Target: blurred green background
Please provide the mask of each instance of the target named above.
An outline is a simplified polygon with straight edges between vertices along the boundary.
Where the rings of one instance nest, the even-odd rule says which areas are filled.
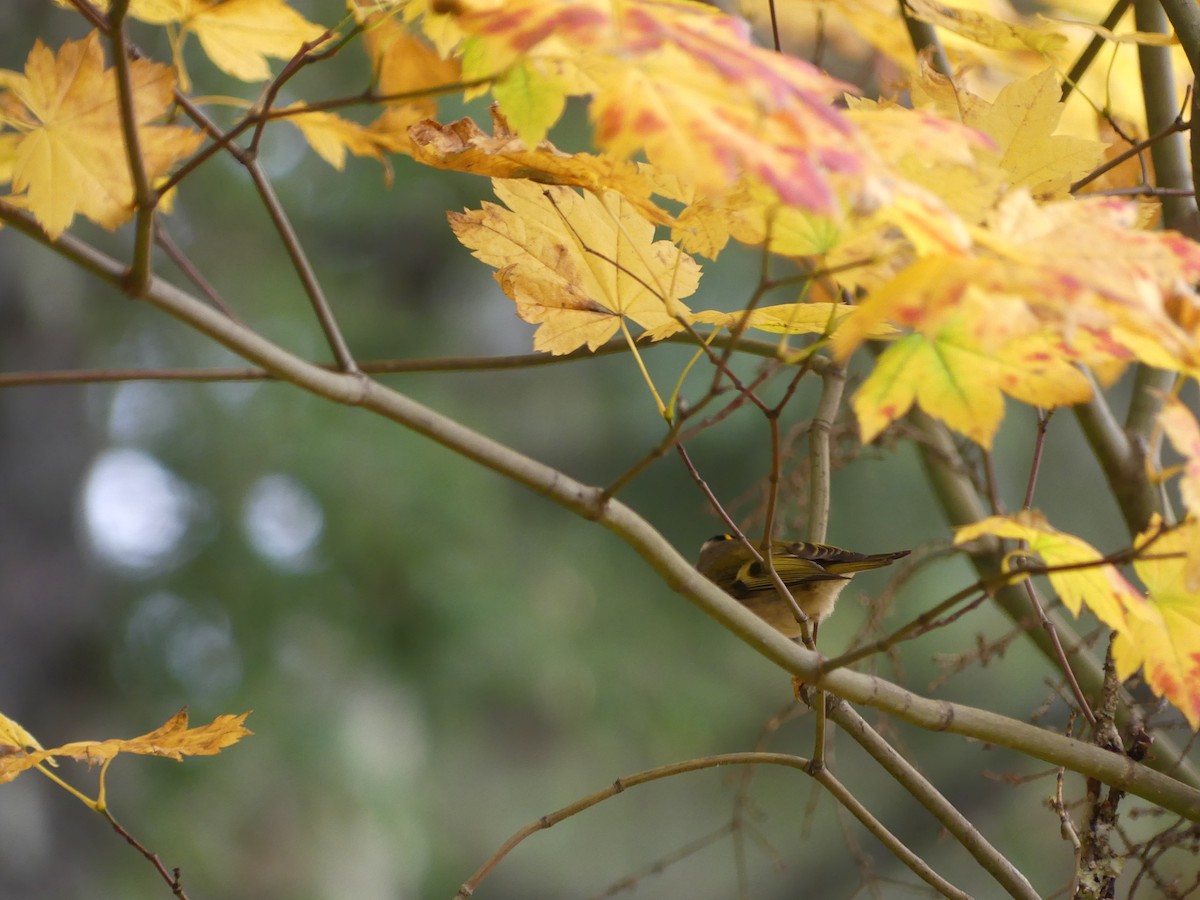
[[[195,724],[250,708],[253,737],[217,757],[174,762],[121,757],[108,774],[114,816],[182,875],[191,898],[446,898],[516,828],[634,771],[704,754],[753,749],[769,719],[792,704],[789,679],[681,600],[613,536],[395,426],[277,384],[132,383],[0,390],[0,708],[49,744],[142,734],[188,704]],[[354,160],[340,176],[312,154],[289,125],[268,130],[263,158],[359,359],[527,353],[531,337],[484,267],[453,240],[444,215],[491,196],[486,182],[397,161],[395,186],[385,191],[378,166]],[[526,842],[486,880],[478,896],[492,898],[592,897],[633,875],[626,897],[724,898],[737,895],[734,845],[727,836],[654,874],[646,868],[729,823],[741,783],[737,772],[693,774],[631,791]],[[587,483],[607,484],[660,440],[663,426],[630,359],[616,356],[519,372],[391,376],[394,387]],[[235,365],[238,361],[168,318],[96,283],[9,229],[0,234],[0,369]],[[175,238],[245,320],[310,359],[328,359],[321,335],[247,178],[229,160],[214,159],[184,185],[169,223]],[[752,897],[849,897],[872,871],[881,897],[921,895],[912,878],[798,773],[760,770],[746,791],[746,860]],[[163,897],[169,893],[148,865],[74,799],[32,773],[0,788],[0,897]],[[1071,854],[1044,802],[1054,782],[1003,783],[1043,768],[1009,753],[884,722],[885,731],[1047,894],[1067,881]],[[862,449],[835,477],[830,541],[866,551],[929,547],[948,538],[910,446]],[[1012,627],[987,606],[942,631],[906,646],[881,671],[918,690],[1026,718],[1053,695],[1051,670],[1020,640],[1000,658],[934,685],[946,659]],[[1127,540],[1068,414],[1055,417],[1038,500],[1054,522],[1110,549]],[[834,770],[878,816],[964,889],[995,897],[973,863],[844,737],[833,743]],[[693,458],[718,495],[742,515],[754,510],[770,459],[766,425],[745,410],[691,443]],[[689,555],[720,526],[673,455],[637,478],[623,497]],[[0,68],[20,69],[35,35],[51,46],[83,34],[78,18],[35,0],[0,6]],[[895,597],[892,628],[970,581],[965,563],[949,557],[922,567]],[[707,271],[693,308],[737,308],[756,282],[758,257],[732,249]],[[848,646],[890,573],[861,575],[820,637],[827,653]],[[1032,444],[1031,416],[1013,409],[996,452],[1002,486],[1018,503]],[[283,101],[361,90],[368,67],[353,48]],[[800,474],[817,385],[805,384],[787,411],[789,477]],[[787,721],[765,746],[807,756],[812,719]],[[650,367],[668,390],[689,352],[669,345],[646,350]],[[203,92],[253,96],[253,89],[224,79],[197,55],[188,59]],[[585,141],[577,109],[555,138],[570,148]],[[795,480],[782,513],[794,529],[805,521]],[[118,253],[129,238],[80,227],[82,235]],[[296,4],[317,22],[338,16],[336,3]],[[139,27],[137,40],[163,54],[154,31]],[[701,394],[709,375],[698,371],[683,394]],[[94,773],[66,765],[76,784],[94,784]],[[463,112],[448,101],[443,121]]]

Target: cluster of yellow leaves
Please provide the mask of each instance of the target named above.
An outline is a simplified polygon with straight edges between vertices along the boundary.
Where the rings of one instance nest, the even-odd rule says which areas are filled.
[[[366,127],[332,113],[320,111],[300,113],[288,119],[301,130],[315,151],[338,170],[342,168],[346,151],[384,161],[387,153],[411,153],[414,145],[408,131],[415,124],[437,113],[436,92],[460,80],[458,62],[441,58],[431,46],[417,35],[399,25],[393,16],[375,10],[375,4],[353,0],[351,7],[355,20],[363,29],[363,43],[372,64],[376,95],[384,102],[384,111]]]
[[[495,279],[515,303],[519,317],[539,326],[534,337],[534,349],[560,355],[585,346],[593,350],[632,324],[640,328],[639,337],[657,341],[696,323],[736,329],[747,327],[780,334],[828,334],[857,309],[834,303],[792,303],[759,308],[748,312],[726,313],[710,310],[692,312],[681,300],[694,292],[700,279],[700,265],[670,241],[654,239],[654,227],[624,193],[611,191],[579,193],[567,187],[525,180],[493,181],[494,192],[509,208],[485,202],[481,210],[449,214],[452,230],[477,258],[496,268]],[[895,330],[885,323],[878,323],[867,335],[882,338]],[[591,170],[583,163],[567,177],[585,178]]]
[[[47,762],[53,764],[55,757],[72,759],[92,765],[107,763],[121,753],[157,756],[180,760],[187,756],[214,755],[252,733],[243,724],[249,713],[219,716],[207,725],[189,728],[187,711],[185,707],[155,730],[135,738],[74,742],[46,750],[17,723],[0,713],[0,783],[11,781],[24,771]]]
[[[647,196],[657,194],[685,204],[672,221],[672,237],[686,250],[714,257],[730,238],[848,270],[842,284],[867,291],[865,304],[837,315],[796,303],[748,314],[670,311],[675,320],[781,331],[833,333],[838,354],[845,358],[867,337],[907,330],[884,354],[854,400],[864,439],[869,440],[916,404],[981,445],[989,446],[1004,416],[1005,396],[1046,408],[1082,402],[1092,388],[1077,366],[1084,363],[1111,379],[1131,360],[1191,373],[1199,361],[1196,327],[1177,311],[1195,308],[1200,248],[1175,234],[1145,232],[1138,205],[1110,199],[1070,200],[1067,188],[1102,162],[1108,146],[1094,139],[1058,133],[1064,107],[1053,68],[1005,85],[991,101],[938,74],[923,59],[912,74],[913,111],[882,103],[852,101],[841,136],[853,135],[856,179],[842,179],[835,160],[818,156],[820,171],[790,171],[787,178],[841,191],[841,213],[830,216],[829,205],[782,195],[727,141],[718,141],[739,164],[742,176],[718,188],[703,160],[653,151],[657,118],[645,122],[651,136],[641,146],[656,168],[620,166],[635,144],[609,143],[610,155],[564,154],[544,141],[532,148],[504,119],[490,139],[468,122],[418,125],[418,156],[438,166],[623,193],[649,222],[661,223],[665,214]],[[644,41],[635,3],[618,16],[605,3],[544,4],[535,15],[520,4],[456,5],[439,25],[459,30],[447,43],[465,42],[479,73],[479,53],[497,70],[571,62],[574,73],[599,71],[574,44],[610,51],[615,39],[634,44],[632,72],[646,62],[637,52],[673,46],[658,36]],[[970,15],[928,0],[917,13],[991,48],[1024,47],[1046,56],[1062,45],[1061,37],[981,13]],[[540,305],[537,347],[563,352],[595,344],[610,328],[580,329],[576,313],[552,343],[544,339],[554,307]],[[779,88],[780,70],[762,68],[735,53],[730,82],[746,93],[796,99]],[[657,92],[709,71],[703,53],[676,62],[676,72],[655,71]],[[673,45],[694,50],[695,21],[679,22],[674,4],[666,4],[658,27],[683,31]],[[688,108],[697,116],[720,115],[724,98],[696,95]],[[694,120],[676,120],[671,131],[700,146],[706,138]],[[515,300],[523,270],[517,266],[500,280]],[[607,83],[591,80],[593,116]],[[659,292],[660,312],[678,298]],[[780,319],[813,327],[778,328]],[[528,318],[528,304],[518,300],[518,313]],[[878,177],[878,160],[893,174]],[[578,230],[586,250],[588,228]],[[597,138],[605,142],[601,115]]]
[[[819,171],[789,173],[839,193],[838,204],[784,195],[724,137],[743,174],[720,187],[703,157],[674,155],[655,144],[661,113],[634,101],[621,115],[643,114],[649,138],[621,140],[603,119],[608,107],[594,95],[593,112],[605,157],[564,154],[543,141],[533,150],[522,135],[542,136],[544,123],[498,124],[491,139],[463,121],[449,128],[423,123],[419,154],[435,152],[433,163],[503,177],[577,186],[603,199],[523,181],[495,188],[512,212],[493,207],[450,217],[456,233],[497,275],[522,317],[539,325],[534,347],[557,353],[598,345],[632,321],[656,339],[691,324],[831,335],[836,353],[844,359],[865,340],[894,335],[853,400],[865,441],[917,405],[979,444],[989,447],[1003,418],[1006,396],[1045,409],[1086,401],[1093,390],[1083,366],[1110,380],[1134,360],[1192,375],[1200,371],[1200,246],[1176,234],[1143,230],[1149,217],[1138,205],[1105,197],[1071,199],[1070,186],[1102,164],[1110,148],[1089,136],[1060,132],[1064,110],[1053,66],[1004,84],[991,100],[934,72],[923,58],[911,73],[912,110],[886,103],[851,100],[848,114],[860,185],[842,180],[835,161],[817,156]],[[1074,614],[1086,606],[1119,635],[1114,651],[1122,679],[1142,669],[1148,684],[1200,725],[1200,529],[1195,518],[1200,490],[1200,429],[1182,403],[1164,409],[1163,427],[1186,460],[1180,489],[1194,517],[1164,533],[1158,521],[1137,539],[1135,571],[1149,593],[1142,593],[1083,540],[1058,532],[1034,514],[988,520],[959,532],[960,542],[984,534],[1023,540],[1051,568],[1051,584]],[[714,258],[730,238],[838,267],[862,259],[843,284],[867,291],[862,304],[795,303],[738,312],[688,311],[674,279],[685,263],[649,227],[663,216],[644,202],[647,190],[685,205],[671,220],[673,239],[685,249]],[[471,40],[489,40],[488,64],[550,73],[570,48],[559,42],[559,6],[550,5],[538,16],[507,22],[500,8],[456,7],[453,24],[471,23]],[[1061,34],[927,0],[912,4],[916,15],[985,47],[1024,51],[1049,60],[1065,44]],[[612,19],[585,2],[571,26],[598,48],[611,41]],[[687,122],[676,115],[673,130],[703,142],[704,97],[695,95]],[[681,90],[697,73],[694,67],[679,75],[655,70],[651,98]],[[642,92],[645,62],[604,75]],[[612,169],[639,146],[655,167]],[[875,160],[884,160],[893,176],[878,178]],[[640,266],[650,258],[665,259],[653,273]],[[615,234],[629,238],[619,253],[612,248]],[[758,162],[780,163],[758,147]]]
[[[0,70],[0,183],[12,182],[12,194],[6,199],[29,209],[52,237],[58,237],[80,214],[112,230],[129,219],[133,211],[133,188],[118,100],[115,70],[105,66],[101,37],[95,31],[82,41],[66,41],[57,53],[37,42],[29,55],[23,73]],[[269,79],[268,58],[292,58],[306,46],[315,47],[329,32],[303,18],[282,0],[131,0],[129,16],[169,29],[175,69],[135,57],[129,64],[142,167],[151,186],[200,145],[202,133],[188,127],[154,124],[172,110],[176,89],[187,91],[191,83],[183,64],[182,47],[189,35],[195,35],[206,55],[225,73],[249,82]],[[319,155],[340,171],[347,153],[375,158],[386,165],[386,154],[411,151],[410,127],[436,113],[436,92],[459,80],[459,65],[439,57],[423,39],[397,24],[394,17],[374,11],[374,4],[353,7],[374,72],[375,89],[385,109],[369,126],[298,103],[282,110]]]
[[[435,14],[423,3],[408,3],[405,15],[424,14],[421,21],[432,41],[462,53],[464,78],[491,78],[493,92],[515,133],[530,147],[537,145],[561,113],[567,96],[587,96],[596,143],[610,155],[622,160],[639,151],[659,170],[686,173],[694,189],[708,194],[723,191],[739,178],[750,178],[767,187],[785,203],[820,212],[833,212],[839,204],[830,183],[831,172],[866,177],[871,163],[851,124],[829,102],[849,88],[804,61],[756,47],[744,22],[703,5],[673,0],[616,4],[613,0],[513,0],[503,3],[465,1],[439,4]]]
[[[1166,529],[1157,517],[1134,541],[1134,569],[1149,593],[1143,594],[1094,548],[1077,537],[1057,531],[1035,512],[1025,512],[1009,517],[995,516],[958,530],[954,539],[961,544],[985,535],[1027,542],[1027,553],[1038,557],[1051,571],[1048,579],[1066,607],[1077,616],[1085,605],[1117,635],[1112,648],[1119,678],[1125,680],[1141,669],[1149,686],[1180,709],[1194,729],[1200,729],[1200,620],[1200,583],[1188,584],[1187,571],[1200,543],[1200,524],[1194,518],[1175,528]]]
[[[1137,358],[1156,366],[1190,372],[1200,363],[1196,326],[1180,321],[1175,309],[1196,304],[1193,284],[1200,276],[1200,246],[1171,232],[1145,232],[1135,229],[1136,208],[1118,200],[1098,198],[1037,205],[1024,192],[1014,191],[1001,201],[983,229],[977,230],[974,253],[930,254],[916,260],[881,285],[834,336],[835,347],[843,358],[856,348],[872,325],[885,320],[914,330],[913,337],[889,347],[855,401],[866,439],[906,412],[912,401],[984,446],[989,446],[1004,410],[975,389],[999,390],[1030,404],[1051,407],[1078,402],[1090,394],[1070,364],[1080,361],[1105,369]],[[976,358],[973,362],[955,354],[965,349]],[[928,353],[912,356],[913,348],[925,345]]]

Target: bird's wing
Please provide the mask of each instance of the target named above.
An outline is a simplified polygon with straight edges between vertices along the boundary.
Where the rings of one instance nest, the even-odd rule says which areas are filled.
[[[806,583],[821,581],[840,580],[845,578],[813,560],[797,556],[775,556],[772,561],[775,569],[781,579],[789,588]],[[741,567],[734,585],[742,591],[748,593],[759,590],[770,590],[774,588],[774,584],[765,565],[756,561],[751,561]]]

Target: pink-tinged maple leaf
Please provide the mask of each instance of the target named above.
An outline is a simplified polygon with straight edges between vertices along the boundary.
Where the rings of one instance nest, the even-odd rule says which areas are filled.
[[[514,79],[527,91],[540,82],[552,82],[556,91],[591,96],[590,115],[599,147],[622,159],[641,151],[660,170],[685,172],[701,192],[719,193],[747,174],[768,186],[785,203],[828,214],[837,208],[830,174],[859,172],[873,164],[853,125],[830,103],[851,87],[826,75],[807,62],[755,46],[743,21],[700,4],[637,0],[514,0],[499,5],[461,0],[453,8],[454,23],[470,36],[464,57],[464,77],[493,77],[497,98],[517,133],[537,144],[548,123],[514,116],[502,94],[512,95]]]
[[[957,309],[970,295],[1020,299],[1036,317],[1039,329],[1059,336],[1061,345],[1086,362],[1126,359],[1131,355],[1154,366],[1189,371],[1200,365],[1200,328],[1179,310],[1195,308],[1197,295],[1192,285],[1200,278],[1200,245],[1172,232],[1139,231],[1135,206],[1115,198],[1098,197],[1036,205],[1025,191],[1013,191],[998,205],[983,228],[972,229],[973,247],[951,253],[929,252],[878,286],[863,303],[864,314],[849,321],[834,337],[836,350],[842,358],[854,349],[868,328],[883,320],[929,333],[938,329],[943,318],[960,315]],[[985,331],[1004,324],[993,316],[983,316],[977,326]],[[1107,346],[1117,351],[1112,356],[1096,357]]]

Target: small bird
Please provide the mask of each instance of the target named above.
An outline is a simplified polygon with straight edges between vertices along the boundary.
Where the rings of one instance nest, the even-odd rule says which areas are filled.
[[[803,612],[817,625],[831,614],[839,594],[857,572],[886,566],[909,554],[909,550],[880,554],[862,554],[827,545],[797,541],[776,540],[771,543],[772,563],[780,578],[790,591]],[[706,541],[702,546],[696,567],[698,571],[788,638],[799,638],[803,632],[790,605],[780,596],[764,562],[759,562],[741,539],[729,534],[720,534]]]

